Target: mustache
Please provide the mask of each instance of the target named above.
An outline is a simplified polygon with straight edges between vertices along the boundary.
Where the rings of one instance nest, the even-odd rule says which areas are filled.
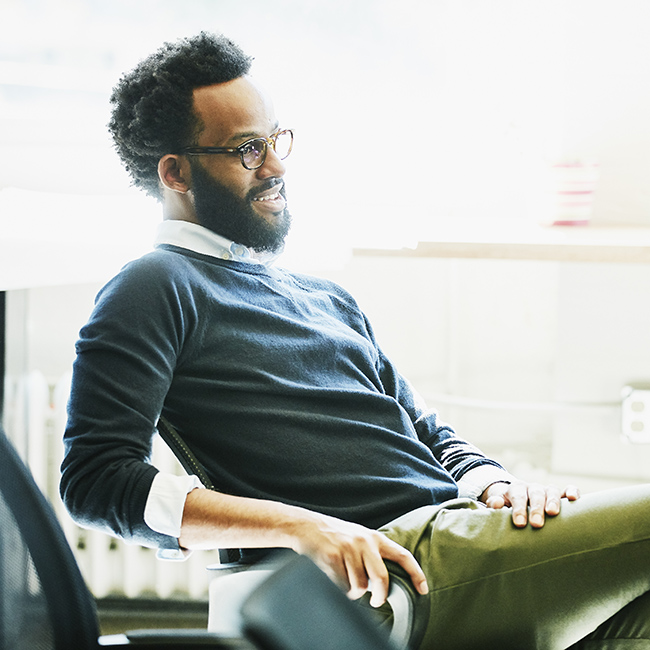
[[[280,190],[280,194],[285,198],[285,192],[284,181],[279,178],[271,178],[262,183],[258,186],[250,190],[246,195],[247,200],[251,201],[258,195],[263,192],[271,189],[279,185],[281,186]]]

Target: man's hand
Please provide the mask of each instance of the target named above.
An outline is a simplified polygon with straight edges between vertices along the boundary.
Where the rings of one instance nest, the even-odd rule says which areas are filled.
[[[371,592],[370,605],[377,608],[384,603],[388,595],[389,575],[383,559],[392,560],[404,568],[410,576],[417,591],[425,595],[428,591],[426,579],[421,568],[411,553],[379,532],[359,525],[323,515],[314,515],[306,527],[301,521],[301,530],[297,537],[302,541],[296,550],[309,556],[334,580],[348,590],[348,596],[353,599],[359,598],[367,591]]]
[[[195,489],[187,495],[184,509],[179,544],[182,548],[197,549],[222,548],[290,548],[311,558],[336,582],[345,588],[351,598],[360,598],[367,590],[371,592],[370,605],[377,607],[385,603],[390,579],[383,559],[395,561],[409,574],[417,591],[423,595],[428,592],[425,575],[412,554],[379,532],[356,524],[283,503],[229,495],[206,489]]]
[[[579,489],[571,484],[562,491],[553,486],[546,486],[539,484],[529,484],[522,481],[518,481],[510,484],[504,483],[494,483],[487,488],[479,499],[490,508],[499,509],[506,507],[512,507],[512,519],[515,526],[522,528],[526,526],[529,521],[533,528],[543,528],[546,516],[555,516],[559,514],[561,509],[561,497],[573,502],[580,497]]]

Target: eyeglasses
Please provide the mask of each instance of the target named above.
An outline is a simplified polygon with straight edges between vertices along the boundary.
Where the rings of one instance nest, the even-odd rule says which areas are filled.
[[[293,132],[289,128],[275,133],[266,138],[261,137],[248,140],[235,148],[190,146],[182,148],[178,153],[190,155],[217,154],[239,154],[243,167],[250,171],[260,168],[265,162],[269,145],[271,146],[278,157],[282,160],[288,157],[292,150],[293,142]]]

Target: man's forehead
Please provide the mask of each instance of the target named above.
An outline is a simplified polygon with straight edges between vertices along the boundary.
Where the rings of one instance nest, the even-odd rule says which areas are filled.
[[[214,137],[224,138],[229,140],[237,136],[257,137],[276,124],[276,120],[271,101],[263,90],[249,77],[245,76],[224,83],[201,87],[194,90],[193,95],[194,108],[203,125],[203,131]]]

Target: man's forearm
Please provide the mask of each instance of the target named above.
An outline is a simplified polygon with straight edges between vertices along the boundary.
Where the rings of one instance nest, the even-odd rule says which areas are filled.
[[[417,589],[423,594],[428,590],[424,574],[414,558],[409,552],[380,533],[357,524],[278,502],[237,497],[205,489],[195,489],[187,495],[179,540],[180,547],[192,549],[237,548],[289,548],[309,556],[334,580],[349,590],[350,597],[359,597],[372,585],[371,605],[378,606],[384,602],[388,591],[388,573],[383,560],[387,559],[397,562],[409,573]]]
[[[210,490],[196,489],[188,494],[185,503],[179,541],[180,547],[192,549],[237,548],[291,548],[299,552],[303,551],[298,542],[299,535],[298,528],[306,529],[316,515],[304,509],[273,501],[233,496]]]

